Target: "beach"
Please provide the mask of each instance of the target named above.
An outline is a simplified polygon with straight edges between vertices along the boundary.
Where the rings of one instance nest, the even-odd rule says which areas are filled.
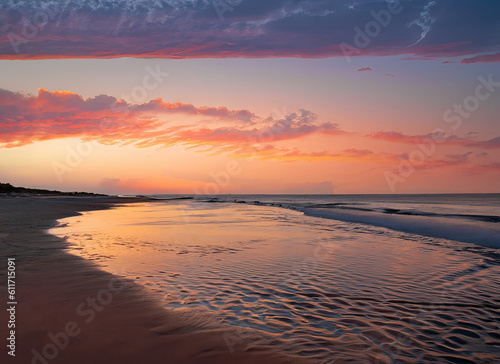
[[[113,205],[133,201],[121,198],[93,197],[0,197],[2,255],[2,292],[7,292],[7,258],[15,258],[16,263],[15,290],[16,305],[15,322],[15,356],[10,356],[4,351],[2,362],[23,363],[174,363],[306,363],[306,359],[256,348],[245,351],[230,351],[226,342],[232,338],[252,338],[252,333],[239,331],[235,328],[213,327],[209,321],[195,321],[165,309],[139,285],[129,279],[121,279],[100,269],[92,262],[67,253],[64,248],[66,242],[45,232],[53,226],[56,219],[77,215],[81,211],[105,209]],[[9,336],[7,311],[3,309],[1,318],[5,339]]]
[[[0,1],[0,310],[3,344],[0,364],[494,364],[500,364],[500,1],[330,0],[212,0],[64,0]]]
[[[498,249],[490,246],[497,233],[498,195],[472,196],[366,196],[252,195],[208,197],[204,196],[179,197],[166,195],[155,201],[139,200],[62,219],[48,232],[65,240],[67,252],[94,264],[102,271],[134,281],[150,299],[172,315],[181,317],[197,326],[216,326],[230,361],[253,350],[260,350],[307,359],[317,363],[493,363],[499,359],[498,337],[500,277]],[[441,238],[441,234],[450,232],[463,241]],[[93,315],[83,306],[82,319],[91,319]],[[237,330],[227,336],[223,330]]]

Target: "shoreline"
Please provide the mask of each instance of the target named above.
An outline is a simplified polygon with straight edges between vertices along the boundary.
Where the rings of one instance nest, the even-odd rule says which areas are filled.
[[[155,201],[147,198],[40,196],[12,197],[0,197],[0,214],[4,217],[0,223],[0,242],[3,248],[0,254],[5,267],[0,273],[3,279],[0,288],[3,292],[7,292],[7,258],[16,258],[16,339],[15,358],[5,353],[5,363],[137,363],[141,362],[156,363],[170,362],[175,363],[311,363],[316,361],[261,349],[255,344],[246,351],[236,349],[231,353],[229,348],[246,341],[252,345],[252,333],[237,327],[221,328],[189,320],[185,316],[170,312],[148,294],[145,289],[134,282],[105,272],[91,262],[65,252],[64,240],[49,234],[45,231],[53,226],[56,220],[66,217],[75,216],[84,211],[107,209],[122,203]],[[7,327],[8,313],[4,308],[2,315],[5,338],[9,337]]]

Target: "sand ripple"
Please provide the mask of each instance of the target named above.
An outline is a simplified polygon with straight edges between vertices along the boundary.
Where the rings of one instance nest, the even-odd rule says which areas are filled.
[[[93,216],[66,219],[68,226],[59,229],[59,234],[67,235],[74,253],[95,259],[109,270],[135,277],[147,287],[161,295],[167,308],[179,310],[190,308],[216,313],[221,323],[259,330],[263,335],[250,335],[243,329],[241,335],[229,338],[228,348],[238,350],[271,345],[282,350],[314,358],[326,363],[487,363],[500,362],[500,268],[497,251],[465,244],[395,232],[390,230],[305,216],[278,208],[221,204],[215,207],[184,205],[183,215],[178,215],[179,205],[162,205],[161,210],[170,209],[167,231],[164,224],[157,224],[160,207],[148,205],[141,215],[141,222],[150,221],[148,232],[132,230],[94,229],[81,225],[93,219],[110,219],[109,214],[119,214],[121,209],[95,212]],[[151,229],[163,229],[155,235]]]

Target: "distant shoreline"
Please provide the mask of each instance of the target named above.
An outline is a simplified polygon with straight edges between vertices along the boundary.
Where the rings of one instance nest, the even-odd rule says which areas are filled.
[[[176,193],[172,194],[166,193],[155,193],[147,195],[142,194],[118,195],[111,195],[89,192],[76,192],[78,191],[67,192],[55,190],[37,189],[22,187],[18,187],[14,186],[9,183],[0,183],[0,197],[7,195],[18,196],[80,196],[121,197],[148,197],[152,199],[160,199],[155,197],[164,195],[175,196],[190,196],[182,198],[187,199],[193,198],[193,196],[204,196],[208,198],[220,196],[295,196],[360,196],[364,195],[369,196],[447,196],[474,195],[491,195],[500,194],[500,192],[462,193],[416,193],[396,194],[364,193],[353,194],[349,193],[314,194],[305,194],[299,193],[295,194],[287,193],[282,194],[278,193],[226,193],[210,195],[206,194],[190,194]]]
[[[50,196],[94,196],[106,197],[109,195],[93,193],[85,192],[64,192],[55,190],[37,189],[28,188],[22,187],[18,187],[14,186],[9,183],[0,183],[0,194],[15,195],[20,195],[35,196],[39,195]]]

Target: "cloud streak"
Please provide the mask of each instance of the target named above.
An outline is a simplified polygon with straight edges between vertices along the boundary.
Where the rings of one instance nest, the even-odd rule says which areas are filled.
[[[189,148],[196,148],[215,153],[240,153],[251,148],[264,156],[269,151],[261,145],[298,139],[314,134],[334,136],[348,134],[336,124],[329,122],[319,122],[316,114],[302,109],[279,118],[262,118],[247,110],[232,110],[225,107],[196,106],[179,102],[170,103],[159,98],[143,104],[131,104],[107,95],[101,95],[86,99],[79,95],[68,91],[58,91],[50,92],[41,88],[36,96],[0,90],[0,147],[7,148],[17,147],[40,141],[73,137],[97,141],[104,144],[133,145],[137,147],[168,147],[178,145],[183,145]]]
[[[481,141],[477,141],[470,137],[459,137],[455,135],[446,135],[443,133],[420,135],[406,135],[400,132],[388,131],[382,131],[366,135],[370,138],[392,142],[411,144],[427,144],[431,142],[442,145],[469,147],[488,149],[493,149],[500,148],[500,137],[496,137],[488,140]]]
[[[412,166],[416,170],[426,170],[439,168],[456,167],[460,167],[465,169],[470,170],[476,167],[471,159],[473,152],[469,152],[461,154],[451,154],[447,155],[443,158],[439,159],[430,158],[425,160],[418,163],[411,163],[410,157],[408,153],[402,154],[397,156],[400,162],[405,162]]]
[[[495,53],[497,54],[492,54],[480,55],[470,58],[469,58],[464,59],[460,62],[464,64],[481,63],[493,63],[500,62],[500,53]]]
[[[424,40],[427,35],[431,30],[432,26],[437,19],[430,15],[431,8],[436,5],[436,1],[429,1],[424,7],[423,11],[421,12],[419,17],[408,24],[408,27],[415,25],[421,28],[420,38],[413,44],[417,44]]]
[[[164,123],[160,122],[158,115],[172,115],[176,114],[212,118],[222,121],[229,121],[251,125],[256,116],[248,110],[230,110],[225,107],[214,108],[205,106],[197,107],[179,102],[169,103],[159,98],[144,104],[131,104],[107,95],[100,95],[93,98],[86,99],[75,93],[67,91],[58,91],[50,92],[40,87],[36,96],[22,94],[0,89],[0,127],[2,131],[0,135],[0,142],[3,147],[15,147],[38,141],[69,137],[81,137],[85,139],[96,139],[105,143],[136,142],[162,133],[157,129],[163,127]]]
[[[354,8],[349,1],[331,1],[315,0],[293,1],[242,0],[239,4],[225,9],[222,21],[213,2],[206,0],[181,1],[167,0],[125,0],[105,1],[97,0],[90,2],[69,0],[59,1],[40,0],[2,3],[0,10],[0,59],[112,58],[123,57],[197,58],[216,57],[297,57],[306,58],[345,57],[343,44],[353,44],[356,34],[354,27],[364,28],[369,22],[374,21],[373,13],[380,14],[387,10],[388,2],[384,0],[359,0]],[[428,59],[447,57],[466,57],[464,63],[499,60],[489,54],[500,51],[500,42],[497,36],[498,18],[491,15],[500,13],[500,3],[494,1],[471,3],[465,0],[447,0],[424,2],[400,0],[402,11],[392,16],[388,25],[364,48],[359,47],[353,56],[406,55]]]
[[[290,162],[305,161],[310,162],[333,161],[352,161],[378,163],[394,163],[398,160],[396,155],[384,153],[376,153],[367,149],[363,149],[349,148],[336,153],[326,151],[318,152],[305,152],[301,151],[297,148],[290,149],[284,148],[277,148],[269,144],[265,145],[252,146],[240,149],[230,154],[232,157],[249,159],[258,158],[262,160],[277,160],[283,162]]]
[[[393,164],[405,158],[404,154],[399,155],[376,152],[369,149],[352,147],[338,151],[330,151],[336,137],[357,137],[331,122],[322,122],[314,112],[303,109],[278,117],[261,117],[248,110],[235,110],[224,107],[197,106],[180,102],[169,102],[158,98],[142,104],[134,104],[106,95],[100,95],[85,99],[80,95],[69,91],[50,91],[40,88],[37,95],[28,95],[0,89],[0,148],[12,148],[42,141],[69,138],[79,138],[85,141],[95,141],[107,145],[131,145],[138,148],[183,146],[210,154],[224,154],[234,158],[273,160],[284,162],[309,161],[355,161]],[[464,147],[473,147],[485,150],[500,148],[500,137],[482,141],[474,141],[475,133],[463,138],[452,135],[406,135],[401,133],[381,131],[364,137],[372,139],[409,144],[427,143],[438,138],[440,144]],[[421,168],[432,168],[466,163],[471,154],[448,154],[444,160],[428,161]],[[304,150],[302,140],[310,137],[328,138],[328,148],[320,151]],[[307,146],[312,146],[309,139]]]

